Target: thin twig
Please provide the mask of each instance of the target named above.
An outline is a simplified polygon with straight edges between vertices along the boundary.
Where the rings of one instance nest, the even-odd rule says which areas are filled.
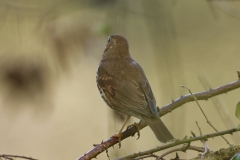
[[[209,124],[217,133],[218,131],[211,123],[208,119],[206,115],[198,102],[197,98],[196,98],[189,88],[183,85],[182,86],[182,87],[188,89],[189,93],[194,97],[194,99],[201,111],[207,121],[208,125]],[[231,145],[228,141],[224,136],[221,136],[226,142],[230,147]]]
[[[199,126],[197,121],[196,120],[196,124],[199,130],[200,134],[200,136],[202,136],[202,132],[200,127]]]
[[[162,160],[160,159],[167,155],[174,152],[179,151],[185,152],[185,148],[183,151],[183,147],[178,147],[180,148],[175,148],[171,150],[168,151],[157,158],[156,160]],[[204,149],[199,147],[193,146],[189,146],[188,145],[187,150],[192,150],[200,152],[204,152]]]
[[[189,143],[191,142],[200,140],[209,138],[214,137],[220,136],[226,134],[231,134],[235,132],[240,131],[240,129],[234,128],[233,129],[225,130],[226,131],[217,132],[209,134],[203,135],[204,136],[193,137],[186,139],[181,140],[171,143],[158,147],[145,151],[137,153],[132,154],[121,158],[116,159],[119,160],[126,160],[134,158],[141,156],[146,155],[153,153],[169,148],[182,144]]]
[[[4,158],[10,160],[14,160],[14,158],[18,158],[30,160],[37,160],[37,159],[29,157],[24,156],[12,155],[5,154],[2,154],[1,153],[0,158]]]
[[[158,156],[154,154],[148,154],[150,155],[146,155],[132,159],[133,160],[138,160],[146,158],[153,157],[157,158]]]
[[[201,155],[202,158],[204,156],[211,151],[209,147],[204,139],[202,139],[201,142],[202,142],[204,147],[204,151]],[[196,123],[200,133],[200,137],[202,134],[201,130],[200,125],[199,127],[197,120]]]
[[[240,87],[240,80],[238,80],[236,81],[223,86],[206,91],[202,92],[196,93],[193,95],[197,98],[198,102],[200,100],[207,100],[212,97],[231,91]],[[179,107],[188,102],[195,101],[195,100],[191,94],[187,94],[189,95],[182,96],[179,98],[161,108],[160,109],[159,116],[162,116],[166,114]]]
[[[201,111],[207,121],[208,123],[209,121],[203,110],[197,100],[197,99],[193,94],[189,88],[183,85],[180,87],[186,88],[193,97],[194,99]]]
[[[235,124],[231,115],[230,116],[229,108],[230,107],[228,107],[222,102],[222,98],[219,96],[218,96],[214,98],[211,98],[211,100],[215,109],[222,121],[221,122],[226,125],[225,126],[226,128],[230,128],[235,127]],[[200,76],[198,78],[200,82],[206,91],[209,88],[211,88],[210,85],[209,81],[207,79],[204,75]],[[233,136],[233,141],[238,141],[236,140],[240,139],[240,135],[238,134],[237,134]]]

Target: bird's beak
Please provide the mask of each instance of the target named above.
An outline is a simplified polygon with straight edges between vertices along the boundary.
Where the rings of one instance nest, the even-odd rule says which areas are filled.
[[[104,51],[105,52],[110,48],[108,47],[106,47]]]

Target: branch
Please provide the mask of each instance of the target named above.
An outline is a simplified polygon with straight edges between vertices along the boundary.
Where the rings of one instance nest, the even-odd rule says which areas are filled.
[[[208,119],[202,108],[198,102],[196,98],[188,87],[184,86],[181,87],[183,87],[187,89],[188,89],[188,90],[193,97],[196,102],[198,106],[205,118],[208,124],[217,132],[219,131],[212,125],[212,124]],[[225,137],[221,136],[227,143],[230,147],[231,145]],[[198,127],[200,131],[200,136],[201,134],[201,132],[200,127],[199,127],[197,122],[196,122]],[[205,147],[207,146],[205,144],[207,143],[204,142]]]
[[[238,80],[236,81],[231,83],[214,89],[210,89],[209,91],[202,92],[193,94],[197,99],[198,100],[207,100],[212,97],[231,91],[240,87],[240,80]],[[94,146],[95,147],[77,159],[80,160],[86,160],[94,158],[96,158],[96,156],[103,152],[108,148],[109,148],[115,144],[119,142],[118,141],[116,138],[112,137],[109,138],[109,139],[105,141],[98,145]],[[179,107],[188,102],[194,101],[194,97],[192,95],[188,94],[189,95],[182,96],[179,98],[173,101],[169,104],[160,109],[159,114],[160,117],[166,114]],[[137,128],[133,127],[131,127],[126,130],[122,132],[122,140],[123,140],[128,137],[133,136],[138,131]],[[144,122],[141,122],[141,124],[139,127],[140,130],[148,125]]]
[[[209,138],[214,137],[220,136],[226,134],[231,134],[235,132],[240,131],[240,129],[234,128],[232,129],[231,129],[215,133],[207,134],[202,136],[194,137],[190,138],[177,141],[173,143],[171,143],[158,147],[156,147],[156,148],[141,152],[132,154],[133,155],[129,155],[118,159],[116,160],[126,160],[135,158],[141,156],[150,154],[162,150],[176,146],[182,144],[191,143],[191,142],[200,140]]]
[[[18,158],[30,160],[38,160],[30,157],[23,156],[13,155],[2,154],[1,156],[0,154],[0,159],[3,159],[1,158],[8,160],[14,160],[14,158]]]
[[[223,86],[203,92],[201,92],[193,94],[197,99],[198,100],[207,100],[212,97],[231,91],[240,87],[240,80],[238,80],[236,81]],[[191,94],[187,94],[187,95],[181,97],[173,101],[171,102],[173,103],[168,104],[162,108],[161,107],[159,115],[162,116],[166,114],[179,107],[188,102],[195,101],[193,96]]]
[[[155,160],[160,160],[165,156],[171,153],[179,151],[186,152],[186,150],[193,150],[199,152],[204,152],[204,150],[205,149],[194,146],[188,146],[185,150],[185,146],[177,148],[175,148],[169,151],[168,151],[160,156],[156,158],[158,159]],[[137,159],[136,157],[135,159]]]

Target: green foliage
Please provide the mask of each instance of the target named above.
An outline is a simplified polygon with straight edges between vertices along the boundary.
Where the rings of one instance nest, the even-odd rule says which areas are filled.
[[[233,156],[230,160],[240,160],[240,154],[237,154]]]
[[[236,107],[235,115],[240,121],[240,101],[239,101]],[[240,123],[237,128],[240,129]]]
[[[99,33],[102,35],[109,35],[111,30],[111,29],[110,25],[106,24],[102,25],[99,29]]]
[[[240,120],[240,101],[239,101],[236,107],[236,109],[235,113],[236,117]]]

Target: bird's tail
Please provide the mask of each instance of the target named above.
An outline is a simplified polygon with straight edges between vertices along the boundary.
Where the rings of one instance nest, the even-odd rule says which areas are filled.
[[[164,124],[160,118],[154,118],[142,117],[143,119],[149,126],[152,130],[159,141],[165,143],[170,140],[173,140],[174,138],[170,132]]]

